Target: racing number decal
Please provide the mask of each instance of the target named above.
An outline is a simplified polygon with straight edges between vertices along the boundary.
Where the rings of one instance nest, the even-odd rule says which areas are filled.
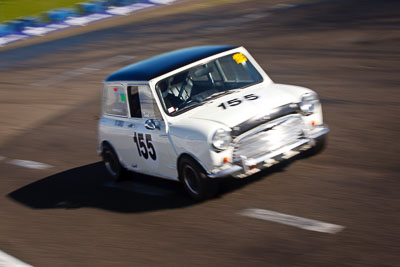
[[[136,144],[138,151],[139,156],[143,157],[146,159],[151,158],[152,160],[156,160],[156,152],[152,142],[151,134],[145,134],[145,138],[146,140],[145,142],[143,133],[136,133],[135,131],[133,139]]]
[[[242,100],[237,98],[234,99],[232,99],[226,102],[226,105],[225,103],[221,103],[221,104],[217,106],[220,107],[223,109],[227,109],[227,105],[230,106],[236,106],[241,104],[242,102]],[[259,96],[253,94],[249,94],[244,96],[244,100],[255,100],[259,98]]]
[[[235,106],[241,104],[242,101],[239,99],[236,98],[228,101],[227,102],[230,107],[231,106]]]
[[[253,94],[248,94],[250,95],[246,95],[243,97],[247,100],[255,100],[259,98],[259,97]]]
[[[146,142],[149,152],[150,157],[154,160],[156,160],[156,152],[154,147],[152,143],[151,136],[150,134],[146,134]]]

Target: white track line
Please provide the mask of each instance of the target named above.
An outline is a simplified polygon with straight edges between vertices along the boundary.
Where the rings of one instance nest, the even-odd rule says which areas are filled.
[[[270,221],[292,226],[303,229],[313,231],[321,232],[326,233],[335,234],[343,230],[346,227],[342,226],[333,224],[319,221],[300,217],[285,214],[273,211],[261,209],[246,209],[238,213],[241,215],[249,217],[263,220]]]
[[[35,83],[30,84],[36,86],[46,86],[54,84],[68,80],[78,76],[97,71],[106,67],[110,66],[127,61],[132,60],[136,56],[119,55],[88,65],[88,66],[73,70],[64,72],[62,73]]]
[[[34,267],[31,265],[27,264],[12,256],[7,254],[4,252],[0,250],[0,267]]]
[[[36,169],[47,169],[52,167],[53,166],[43,163],[26,160],[21,160],[15,159],[8,162],[7,163],[14,165],[23,167],[27,168]]]
[[[127,181],[123,182],[116,182],[118,183],[110,182],[105,184],[105,186],[131,192],[149,195],[154,196],[162,197],[165,196],[172,194],[172,191],[157,187],[140,183],[134,182]]]

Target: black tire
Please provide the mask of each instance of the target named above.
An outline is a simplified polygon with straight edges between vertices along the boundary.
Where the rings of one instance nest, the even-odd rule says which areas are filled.
[[[102,157],[106,168],[108,173],[112,178],[115,181],[120,181],[126,179],[128,175],[128,170],[123,167],[120,163],[117,155],[112,147],[106,143],[106,144],[103,145],[102,153]]]
[[[194,160],[188,157],[185,157],[180,160],[179,169],[179,178],[185,190],[190,197],[196,201],[200,201],[214,197],[218,190],[218,182],[209,178],[203,168]]]

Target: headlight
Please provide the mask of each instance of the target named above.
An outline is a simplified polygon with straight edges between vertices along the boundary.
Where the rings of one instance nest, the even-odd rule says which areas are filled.
[[[314,110],[316,105],[319,101],[318,95],[315,93],[310,92],[302,95],[301,101],[299,104],[299,106],[304,115],[308,115],[312,114]]]
[[[224,150],[228,148],[230,143],[231,143],[231,138],[230,131],[227,131],[223,129],[218,129],[214,134],[212,138],[212,145],[218,150]]]

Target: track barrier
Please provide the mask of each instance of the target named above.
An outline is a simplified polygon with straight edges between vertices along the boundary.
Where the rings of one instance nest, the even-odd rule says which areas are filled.
[[[0,24],[0,47],[19,41],[31,38],[37,36],[42,36],[57,31],[69,28],[83,26],[101,20],[107,19],[116,16],[122,16],[131,14],[154,6],[170,4],[180,0],[97,0],[93,1],[79,3],[73,8],[63,8],[47,11],[38,16],[30,16],[20,18]]]

